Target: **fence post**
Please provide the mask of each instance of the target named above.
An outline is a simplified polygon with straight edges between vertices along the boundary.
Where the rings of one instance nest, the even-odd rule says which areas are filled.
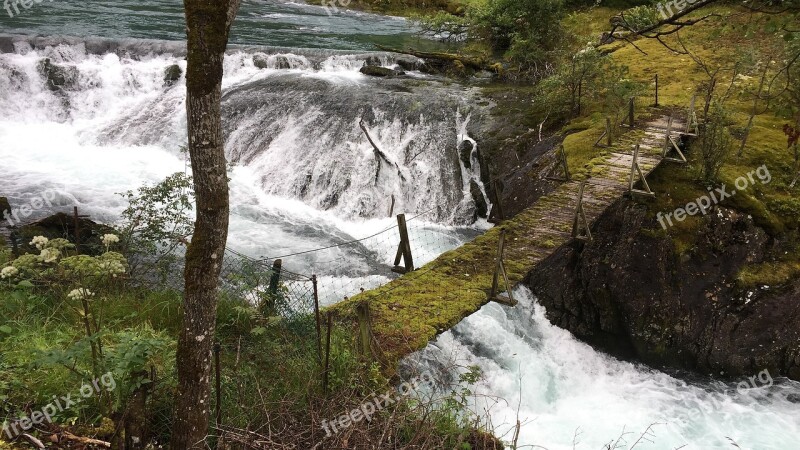
[[[329,363],[330,357],[331,339],[332,317],[330,311],[327,315],[326,344],[323,378],[323,390],[325,396],[328,392],[329,372]]]
[[[221,424],[221,378],[220,355],[221,347],[219,342],[215,342],[213,349],[214,353],[215,367],[215,386],[216,394],[215,417],[215,425],[217,430],[219,431]]]
[[[266,307],[267,313],[272,313],[274,310],[277,298],[282,267],[282,259],[278,259],[274,261],[270,278],[267,295],[267,302]]]
[[[606,123],[607,143],[608,147],[612,147],[612,134],[611,119],[607,115],[606,119]]]
[[[668,152],[671,145],[671,135],[673,127],[673,118],[674,117],[670,116],[668,122],[668,126],[665,135],[665,140],[663,149],[662,158],[666,158]]]
[[[10,237],[10,238],[12,246],[12,251],[15,258],[19,257],[20,255],[18,244],[18,237],[16,229],[16,227],[15,227],[11,230]]]
[[[77,252],[80,253],[79,247],[80,243],[79,241],[80,237],[79,230],[79,216],[78,207],[74,205],[73,213],[74,227],[74,231],[75,247]]]
[[[635,118],[634,120],[635,108],[635,97],[631,97],[630,99],[629,106],[629,124],[630,128],[634,128]]]
[[[394,214],[393,213],[395,206],[396,200],[394,194],[392,194],[391,197],[391,204],[389,213],[389,217],[390,217]]]
[[[579,240],[590,241],[593,239],[591,232],[589,223],[585,214],[583,203],[585,189],[587,182],[583,181],[579,187],[578,201],[573,221],[572,237]],[[585,228],[586,234],[585,235],[581,234],[580,229],[581,221]]]
[[[517,302],[513,298],[512,289],[504,265],[505,235],[506,229],[501,227],[498,245],[498,253],[496,265],[493,277],[492,290],[491,289],[489,300],[508,306],[516,306]],[[506,286],[506,290],[508,293],[508,297],[498,295],[498,290],[499,276],[502,275]]]
[[[492,286],[490,294],[490,299],[492,299],[496,296],[498,287],[498,275],[501,267],[502,261],[502,255],[504,250],[505,240],[505,230],[503,227],[500,231],[498,246],[498,256],[494,273]]]
[[[500,184],[496,178],[493,182],[493,185],[495,194],[495,198],[497,209],[497,213],[495,218],[498,224],[505,220],[504,215],[502,204],[502,199],[500,187]]]
[[[317,346],[318,362],[322,363],[322,347],[321,339],[322,341],[321,330],[321,319],[319,305],[318,284],[316,275],[312,275],[313,293],[314,301],[315,319],[317,342]]]
[[[658,107],[659,105],[659,75],[655,73],[655,105],[653,106]]]
[[[405,216],[404,214],[397,215],[398,226],[401,240],[397,252],[394,265],[393,272],[403,274],[411,272],[415,270],[411,250],[410,243]],[[401,259],[404,263],[404,267],[400,266]]]
[[[372,335],[371,320],[369,304],[366,302],[361,302],[356,308],[356,312],[359,331],[359,349],[362,357],[365,361],[369,362],[373,361],[372,344]]]

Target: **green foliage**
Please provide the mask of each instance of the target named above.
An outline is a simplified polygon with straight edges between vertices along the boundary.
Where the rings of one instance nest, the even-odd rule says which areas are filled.
[[[714,102],[710,109],[706,123],[696,146],[698,148],[701,159],[699,169],[701,178],[705,181],[709,182],[713,182],[718,179],[720,171],[727,161],[732,152],[733,141],[729,131],[731,120],[730,114],[721,104]]]
[[[180,258],[176,251],[186,243],[193,231],[193,220],[191,213],[194,202],[192,178],[181,172],[168,176],[164,181],[152,186],[143,186],[135,192],[131,191],[120,194],[130,204],[122,213],[122,238],[124,251],[132,261],[130,269],[132,275],[137,277],[158,276],[163,279],[173,272]]]
[[[628,9],[622,13],[626,24],[633,30],[640,30],[657,23],[662,19],[657,9],[650,5],[641,5]]]
[[[564,0],[489,0],[488,3],[471,7],[468,11],[468,16],[472,22],[475,34],[489,43],[494,50],[507,54],[506,56],[524,68],[529,69],[550,59],[552,53],[563,41],[563,32],[560,22],[564,13]]]

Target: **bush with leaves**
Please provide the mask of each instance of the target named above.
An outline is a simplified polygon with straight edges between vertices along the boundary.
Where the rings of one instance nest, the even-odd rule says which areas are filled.
[[[505,53],[507,57],[518,64],[524,69],[531,69],[551,59],[552,53],[563,41],[564,33],[560,22],[564,13],[564,0],[490,0],[485,4],[480,4],[469,9],[468,13],[477,36],[487,41],[496,51]]]
[[[729,130],[731,122],[730,114],[721,104],[714,102],[710,108],[707,121],[703,126],[697,146],[701,160],[700,171],[700,177],[707,182],[713,182],[717,180],[721,169],[727,161],[731,154],[733,149],[733,140]]]
[[[184,248],[193,232],[193,221],[192,212],[194,201],[193,184],[190,176],[180,172],[171,175],[161,182],[151,186],[144,186],[135,191],[129,191],[120,195],[127,200],[129,205],[122,213],[121,237],[123,251],[129,257],[131,276],[137,279],[157,278],[163,281],[173,272],[180,263],[182,258],[180,251]]]

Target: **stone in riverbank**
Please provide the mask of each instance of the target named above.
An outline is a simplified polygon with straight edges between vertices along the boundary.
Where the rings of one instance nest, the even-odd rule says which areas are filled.
[[[800,374],[800,280],[794,279],[784,286],[747,290],[737,286],[737,277],[741,269],[750,264],[762,262],[774,248],[774,241],[747,216],[731,210],[722,209],[709,215],[699,230],[695,248],[681,256],[676,254],[673,243],[647,213],[647,209],[628,200],[619,200],[597,221],[593,230],[596,239],[582,248],[565,246],[534,268],[525,282],[537,296],[552,322],[591,344],[624,358],[635,358],[654,366],[679,368],[734,377],[753,375],[767,368],[774,376],[783,375],[799,380]]]
[[[20,226],[18,231],[21,241],[21,252],[26,253],[38,253],[37,249],[29,244],[34,236],[44,236],[50,239],[64,238],[74,242],[75,232],[75,221],[73,216],[63,213],[58,213],[27,225]],[[80,244],[80,252],[87,254],[100,254],[105,251],[102,242],[103,234],[118,234],[113,228],[95,222],[86,218],[78,218],[78,225]]]

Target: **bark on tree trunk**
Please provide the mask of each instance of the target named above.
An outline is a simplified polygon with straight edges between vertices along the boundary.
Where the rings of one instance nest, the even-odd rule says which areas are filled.
[[[215,330],[218,280],[227,239],[229,214],[229,193],[220,114],[221,84],[223,72],[223,61],[231,24],[238,10],[240,0],[184,0],[187,31],[187,99],[188,147],[191,161],[196,201],[196,217],[194,233],[186,254],[183,326],[178,340],[177,361],[178,387],[170,449],[177,450],[205,448],[209,420],[211,353]]]

